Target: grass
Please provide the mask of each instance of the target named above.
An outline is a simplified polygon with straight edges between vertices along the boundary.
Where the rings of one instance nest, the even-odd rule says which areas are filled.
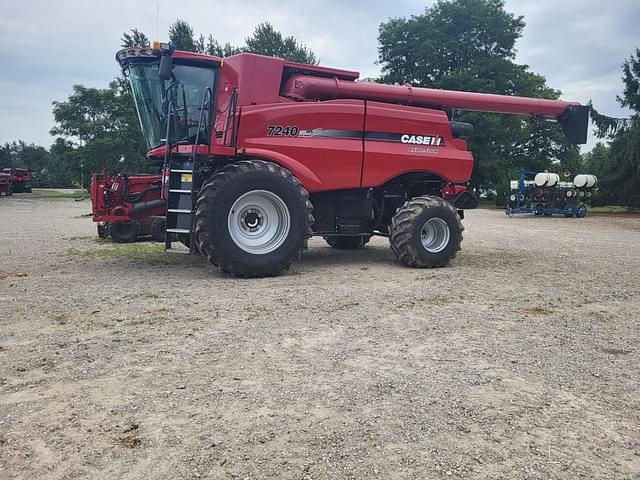
[[[495,200],[481,199],[479,201],[479,207],[477,208],[490,209],[504,209],[507,207],[496,205]]]
[[[104,239],[100,239],[100,238],[94,235],[90,235],[86,236],[61,236],[62,240],[73,241],[82,241],[86,240],[93,241],[100,241],[100,243],[104,243]]]
[[[63,255],[107,258],[128,258],[144,260],[154,259],[158,259],[165,256],[164,245],[159,243],[144,243],[119,244],[108,245],[102,248],[97,248],[89,250],[84,250],[73,248],[67,249]]]
[[[588,207],[588,213],[607,214],[640,214],[640,209],[628,207],[618,206],[604,206],[600,207]]]
[[[258,306],[246,316],[245,321],[251,321],[256,320],[262,317],[271,315],[274,311],[273,309],[266,307]],[[218,312],[216,312],[216,318],[218,318]]]
[[[33,194],[39,198],[54,199],[54,200],[61,199],[82,199],[89,198],[89,194],[85,191],[77,190],[69,192],[70,191],[63,191],[52,189],[33,189]]]

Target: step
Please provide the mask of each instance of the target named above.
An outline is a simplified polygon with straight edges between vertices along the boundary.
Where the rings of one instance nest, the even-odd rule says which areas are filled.
[[[172,233],[182,233],[189,234],[191,233],[189,229],[171,228],[167,228],[166,231]]]
[[[175,249],[172,248],[164,250],[166,251],[166,252],[174,254],[189,254],[191,253],[190,250],[186,249]]]
[[[183,169],[171,169],[170,171],[173,173],[193,173],[193,170]]]
[[[191,210],[187,209],[167,209],[167,212],[170,213],[189,214],[193,213],[192,212]]]

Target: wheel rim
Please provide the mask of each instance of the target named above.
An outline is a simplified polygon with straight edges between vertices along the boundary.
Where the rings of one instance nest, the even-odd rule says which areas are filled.
[[[586,216],[587,212],[587,210],[585,206],[579,206],[577,210],[576,216],[580,218],[582,218]]]
[[[450,229],[447,223],[443,219],[435,217],[426,221],[421,230],[421,242],[426,251],[430,253],[438,253],[445,249],[449,242],[450,238]]]
[[[289,210],[283,200],[277,195],[272,192],[264,190],[252,190],[239,197],[231,207],[228,217],[228,227],[231,238],[240,249],[252,254],[266,254],[274,251],[284,243],[289,233],[291,223]]]

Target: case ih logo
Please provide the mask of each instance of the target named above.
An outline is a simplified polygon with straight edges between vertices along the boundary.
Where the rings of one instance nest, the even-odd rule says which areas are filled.
[[[424,135],[417,135],[403,134],[400,139],[401,143],[407,144],[411,144],[433,146],[444,146],[444,138],[440,136]]]

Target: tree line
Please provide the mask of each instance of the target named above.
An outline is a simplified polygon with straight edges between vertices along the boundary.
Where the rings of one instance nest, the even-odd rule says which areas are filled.
[[[548,85],[543,76],[516,62],[515,43],[522,36],[525,26],[524,18],[505,11],[504,0],[439,0],[420,15],[392,18],[380,25],[378,39],[378,60],[382,73],[379,82],[406,84],[423,87],[557,99],[561,93]],[[605,117],[592,108],[592,114],[601,142],[589,153],[582,155],[576,146],[568,144],[558,126],[533,118],[472,112],[448,111],[450,117],[473,124],[476,130],[469,142],[476,161],[471,183],[478,192],[504,198],[511,178],[516,178],[521,169],[579,172],[587,170],[599,176],[606,201],[640,206],[640,50],[636,50],[622,65],[622,75],[625,87],[618,98],[620,104],[631,109],[634,114],[628,120]],[[87,185],[90,172],[104,169],[113,173],[146,171],[145,149],[128,84],[119,76],[105,90],[75,84],[68,100],[53,103],[54,128],[50,132],[57,138],[49,149],[20,142],[8,143],[0,148],[0,165],[29,166],[34,170],[34,186]],[[187,21],[177,20],[169,27],[168,37],[177,49],[225,57],[241,52],[250,52],[279,57],[303,63],[318,64],[316,54],[292,36],[285,36],[268,23],[259,24],[241,47],[220,42],[212,35],[197,34]],[[123,34],[121,41],[123,47],[148,46],[149,38],[137,28]]]

